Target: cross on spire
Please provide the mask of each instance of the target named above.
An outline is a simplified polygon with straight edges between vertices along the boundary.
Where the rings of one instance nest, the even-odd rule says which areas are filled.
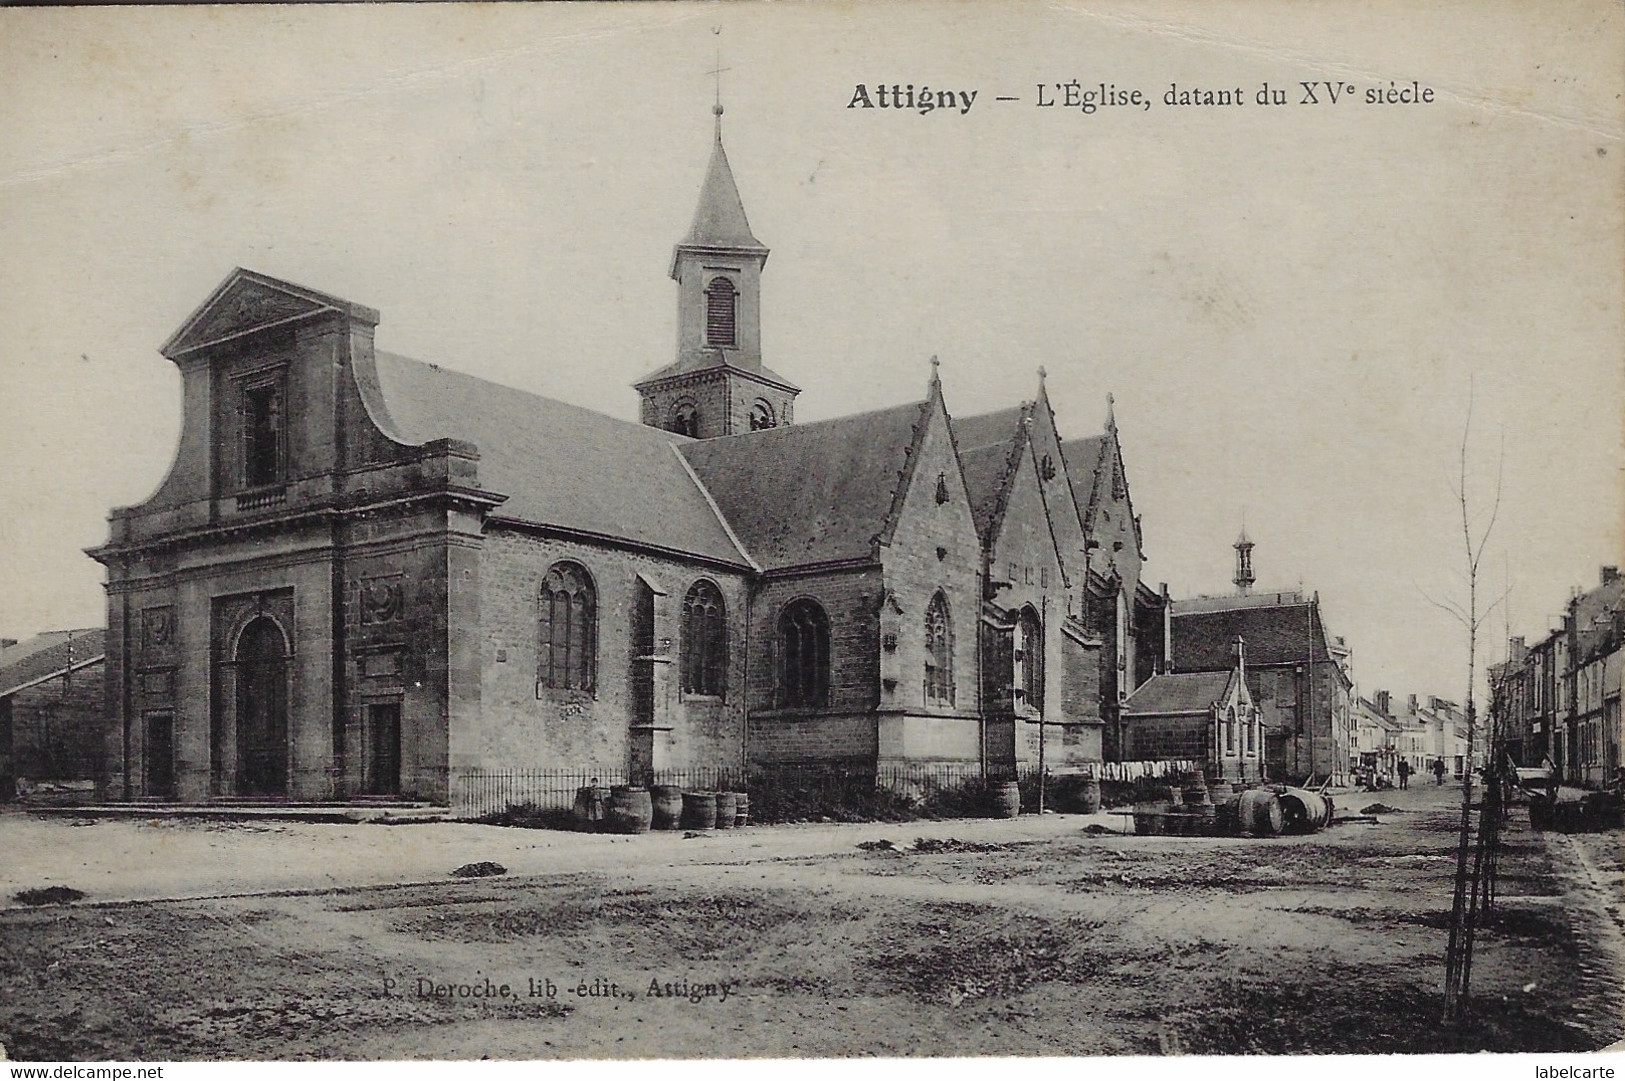
[[[721,100],[721,75],[731,69],[722,65],[720,54],[720,40],[716,44],[716,60],[715,67],[708,73],[714,77],[715,83],[715,97],[713,110],[719,134],[721,120],[724,110]],[[713,27],[713,34],[719,38],[721,33],[721,27]]]

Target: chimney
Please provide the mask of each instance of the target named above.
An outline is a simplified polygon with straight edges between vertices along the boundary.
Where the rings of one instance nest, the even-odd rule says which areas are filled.
[[[1508,644],[1508,660],[1512,666],[1517,667],[1522,665],[1527,658],[1528,650],[1525,637],[1521,636],[1510,637]]]
[[[1408,697],[1408,711],[1413,714],[1418,710],[1418,698],[1416,694],[1410,694]]]
[[[1616,565],[1605,565],[1601,567],[1600,576],[1602,585],[1607,585],[1617,580],[1620,576],[1619,567]]]
[[[1375,703],[1382,714],[1386,716],[1391,716],[1391,696],[1389,690],[1378,690],[1375,696]]]

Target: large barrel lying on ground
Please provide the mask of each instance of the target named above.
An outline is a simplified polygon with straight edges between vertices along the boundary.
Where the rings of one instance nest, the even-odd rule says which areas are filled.
[[[1002,818],[1017,818],[1020,812],[1021,798],[1018,782],[1013,781],[995,783],[991,788],[993,817]]]
[[[1275,836],[1280,834],[1284,826],[1284,815],[1280,798],[1273,792],[1266,789],[1250,789],[1240,794],[1237,806],[1237,822],[1239,830],[1258,836]]]
[[[608,786],[591,785],[578,788],[573,806],[573,815],[578,831],[595,831],[601,828],[606,815],[609,802],[611,798],[611,790]]]
[[[633,834],[648,832],[652,821],[652,803],[649,791],[642,786],[617,786],[612,789],[605,824],[611,832]]]
[[[682,788],[676,785],[655,785],[650,789],[652,805],[652,828],[659,830],[675,830],[680,826],[682,811]]]
[[[1333,807],[1331,798],[1320,793],[1293,787],[1283,787],[1279,796],[1283,817],[1282,832],[1294,834],[1304,834],[1316,832],[1328,825],[1332,817]]]

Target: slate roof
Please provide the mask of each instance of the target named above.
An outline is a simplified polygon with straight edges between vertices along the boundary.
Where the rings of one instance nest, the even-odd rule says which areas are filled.
[[[976,529],[984,544],[988,543],[990,530],[1006,480],[1005,476],[1011,451],[1010,444],[992,444],[960,451],[960,461]]]
[[[990,539],[989,532],[997,512],[1001,495],[1008,482],[1007,472],[1012,452],[1022,433],[1021,425],[1029,406],[1025,404],[988,413],[950,419],[978,535],[985,545]]]
[[[106,630],[99,628],[47,632],[0,651],[0,697],[5,697],[37,681],[59,675],[69,668],[104,659]]]
[[[723,146],[719,119],[712,153],[691,228],[682,244],[688,246],[746,248],[766,250],[751,232],[737,187]]]
[[[679,447],[752,557],[764,569],[873,557],[875,538],[885,530],[927,403],[917,402],[841,418],[707,440],[683,442]]]
[[[634,388],[641,388],[671,376],[716,368],[727,368],[747,376],[764,380],[774,385],[792,392],[798,392],[801,388],[781,375],[761,364],[737,363],[724,349],[710,349],[682,357],[662,367],[634,384]]]
[[[1060,445],[1062,455],[1077,506],[1086,523],[1092,504],[1105,436],[1101,435],[1062,441]]]
[[[1154,676],[1128,696],[1122,708],[1123,715],[1163,715],[1206,711],[1212,704],[1225,698],[1234,670],[1208,672],[1161,673]]]
[[[478,473],[483,488],[508,497],[492,516],[635,542],[740,566],[749,566],[705,496],[672,448],[686,437],[528,393],[380,350],[375,362],[388,416],[375,418],[389,435],[412,445],[443,437],[474,442],[480,453]]]
[[[1318,606],[1314,602],[1259,606],[1193,613],[1182,613],[1176,600],[1171,622],[1173,663],[1179,671],[1227,670],[1234,665],[1233,642],[1238,635],[1244,639],[1246,662],[1255,665],[1306,662],[1312,642],[1316,662],[1330,660],[1324,626],[1318,615]]]
[[[1625,578],[1617,578],[1579,596],[1574,605],[1576,636],[1573,664],[1585,664],[1599,656],[1619,647],[1613,628],[1614,614],[1625,605]]]

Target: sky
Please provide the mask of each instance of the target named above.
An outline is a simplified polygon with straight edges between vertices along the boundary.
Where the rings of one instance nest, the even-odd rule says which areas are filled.
[[[81,551],[105,540],[108,509],[144,501],[164,476],[179,440],[179,375],[156,347],[239,265],[380,309],[379,347],[632,419],[635,381],[674,356],[676,301],[669,254],[687,229],[709,152],[719,57],[725,140],[754,233],[773,250],[762,281],[764,362],[800,385],[799,422],[919,399],[938,355],[949,411],[967,415],[1032,397],[1042,365],[1064,437],[1097,433],[1113,394],[1131,491],[1145,531],[1148,579],[1183,597],[1231,590],[1232,542],[1245,520],[1261,588],[1318,591],[1332,629],[1350,644],[1358,688],[1461,698],[1466,680],[1465,633],[1433,600],[1466,604],[1457,480],[1469,400],[1468,493],[1481,529],[1499,480],[1500,505],[1480,568],[1482,603],[1507,596],[1484,624],[1481,659],[1499,659],[1505,634],[1543,635],[1573,589],[1625,559],[1625,145],[1625,36],[1618,4],[1398,3],[912,4],[441,5],[0,10],[0,637],[103,623],[102,570]],[[912,85],[977,93],[969,111],[848,108],[857,86]],[[1071,82],[1139,90],[1151,107],[1043,108]],[[1246,105],[1168,106],[1168,90],[1238,89]],[[1365,92],[1415,83],[1432,103],[1366,103]],[[1257,105],[1262,83],[1287,92],[1287,106]]]

